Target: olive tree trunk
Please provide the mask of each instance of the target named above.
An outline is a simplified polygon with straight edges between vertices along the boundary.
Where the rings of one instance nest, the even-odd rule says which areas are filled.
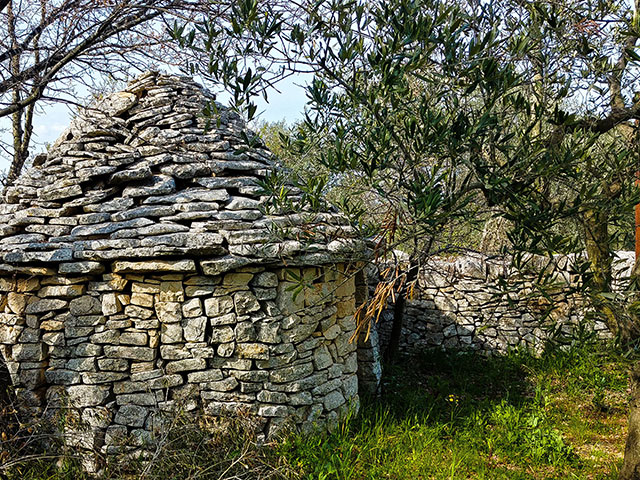
[[[628,425],[628,430],[625,448],[623,465],[619,476],[619,480],[640,480],[640,364],[636,363],[630,374],[631,397],[629,408]]]
[[[389,363],[393,363],[398,359],[401,336],[404,320],[404,315],[409,287],[417,278],[419,270],[419,266],[411,261],[408,267],[406,280],[401,290],[397,295],[393,311],[393,322],[388,345],[384,357],[385,362]]]

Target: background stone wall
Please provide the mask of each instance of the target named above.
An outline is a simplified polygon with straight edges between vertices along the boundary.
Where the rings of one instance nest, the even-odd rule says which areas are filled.
[[[544,314],[550,306],[550,302],[539,297],[532,296],[535,273],[522,277],[511,265],[509,259],[476,254],[447,259],[443,258],[433,259],[421,270],[413,298],[407,302],[401,341],[401,350],[417,352],[426,348],[471,349],[489,352],[503,352],[516,347],[523,347],[539,352],[553,332],[559,330],[569,335],[579,326],[594,330],[602,338],[610,335],[605,325],[600,322],[585,325],[583,321],[585,317],[579,298],[566,294],[565,287],[576,279],[571,272],[571,259],[567,257],[556,257],[553,275],[558,287],[552,296],[553,307],[546,319]],[[614,265],[616,284],[619,288],[629,276],[634,261],[633,252],[619,252]],[[384,312],[378,325],[382,348],[386,348],[391,330],[393,314],[391,306]],[[506,285],[508,294],[503,294]]]
[[[181,261],[113,262],[111,273],[100,273],[100,264],[83,264],[82,272],[61,276],[56,274],[29,276],[0,279],[1,305],[0,324],[0,349],[19,395],[35,408],[47,406],[48,410],[71,407],[76,416],[91,428],[74,432],[73,440],[78,446],[106,451],[119,445],[124,437],[132,437],[139,446],[152,440],[152,433],[166,424],[167,414],[201,410],[213,414],[242,411],[256,414],[266,435],[290,421],[305,430],[316,424],[334,423],[351,408],[358,408],[357,343],[350,341],[355,329],[356,281],[345,265],[321,267],[283,268],[245,267],[221,274],[208,262]]]

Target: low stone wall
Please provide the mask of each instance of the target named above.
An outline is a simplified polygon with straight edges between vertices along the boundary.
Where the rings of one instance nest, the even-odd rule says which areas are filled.
[[[478,254],[447,259],[443,258],[432,259],[421,271],[413,296],[407,303],[401,340],[401,350],[412,352],[433,348],[481,350],[488,353],[504,352],[519,346],[538,352],[558,328],[565,334],[572,334],[580,324],[583,329],[585,316],[580,298],[568,294],[566,286],[576,280],[572,274],[570,257],[554,258],[552,275],[558,285],[551,294],[551,301],[535,295],[534,285],[535,273],[523,276],[512,267],[509,259],[484,256]],[[633,252],[619,252],[614,267],[617,284],[621,285],[630,273],[634,261]],[[391,307],[383,313],[377,326],[381,338],[382,348],[386,348],[391,330],[393,314]],[[603,322],[592,322],[585,326],[601,337],[611,336]],[[550,267],[542,259],[538,267]]]
[[[215,271],[215,262],[174,261],[114,262],[111,273],[100,273],[104,266],[90,263],[72,264],[76,273],[62,276],[46,268],[39,269],[40,275],[1,278],[0,348],[19,396],[35,409],[67,409],[90,428],[73,432],[73,444],[106,453],[119,447],[126,436],[139,446],[152,441],[154,432],[166,426],[167,418],[179,411],[203,411],[214,415],[241,411],[256,415],[266,436],[287,422],[306,431],[316,424],[333,424],[349,410],[358,408],[357,343],[350,340],[355,331],[356,279],[344,264],[322,267],[282,268],[246,267],[223,273]],[[371,365],[363,366],[364,377],[371,377]]]

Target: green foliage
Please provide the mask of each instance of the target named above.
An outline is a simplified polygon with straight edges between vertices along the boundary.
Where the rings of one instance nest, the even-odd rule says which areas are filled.
[[[307,87],[308,105],[303,121],[290,129],[282,124],[271,127],[270,137],[281,140],[275,148],[307,186],[307,199],[321,195],[345,209],[363,232],[378,234],[381,248],[403,248],[417,264],[434,252],[446,252],[460,243],[453,231],[473,232],[475,222],[497,214],[509,220],[511,250],[544,254],[583,251],[593,212],[607,226],[605,250],[628,243],[630,210],[640,197],[630,181],[637,162],[627,120],[635,116],[624,104],[638,74],[634,45],[620,48],[635,28],[624,2],[565,1],[550,5],[546,2],[442,2],[437,0],[368,2],[331,0],[294,3],[247,1],[236,6],[231,24],[216,30],[206,18],[191,31],[176,27],[173,34],[183,45],[209,53],[209,65],[190,65],[228,88],[241,109],[279,80],[300,70],[314,74]],[[622,71],[613,64],[623,60]],[[606,108],[623,103],[616,111]]]

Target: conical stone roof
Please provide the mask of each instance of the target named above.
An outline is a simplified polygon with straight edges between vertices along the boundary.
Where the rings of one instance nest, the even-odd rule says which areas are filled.
[[[216,114],[207,121],[202,115],[203,107],[213,102],[213,97],[191,79],[148,72],[134,81],[123,91],[107,96],[80,114],[47,153],[36,158],[33,167],[25,171],[13,186],[7,189],[0,210],[0,272],[18,272],[36,268],[63,273],[87,273],[100,271],[104,262],[113,262],[114,271],[135,270],[135,263],[156,258],[158,270],[189,271],[194,269],[193,258],[210,260],[201,263],[205,274],[215,274],[252,263],[273,263],[318,265],[347,260],[360,248],[344,218],[334,213],[293,212],[274,214],[264,207],[269,201],[258,183],[277,167],[273,156],[246,126],[240,116],[218,104]],[[293,206],[300,201],[299,192],[291,188],[289,195]]]

